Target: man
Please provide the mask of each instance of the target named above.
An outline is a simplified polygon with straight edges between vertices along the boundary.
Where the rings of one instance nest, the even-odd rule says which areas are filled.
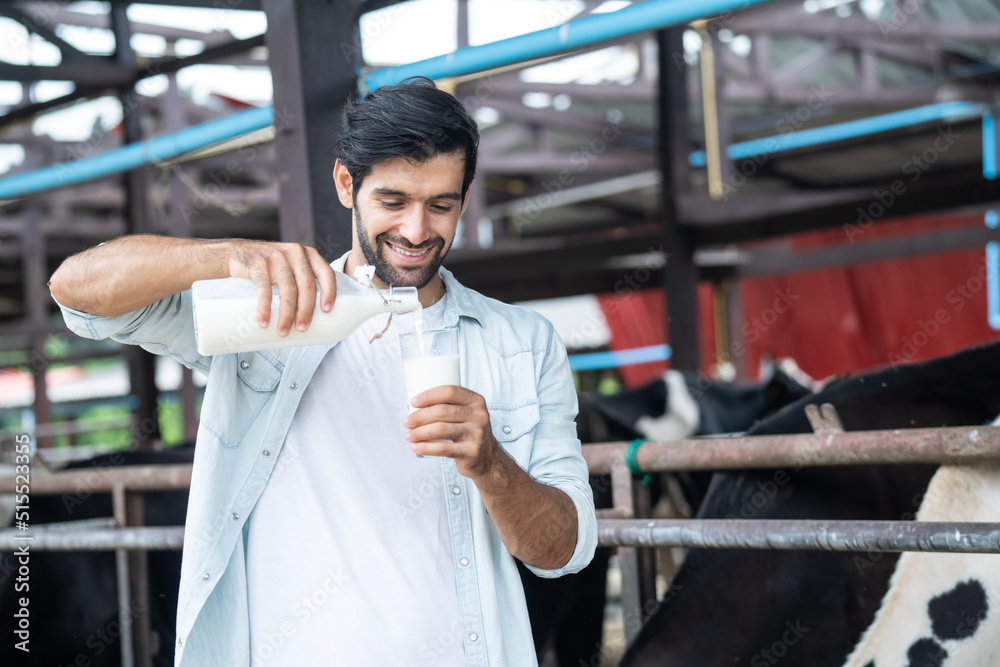
[[[440,264],[451,246],[475,170],[479,130],[460,104],[424,78],[378,90],[346,107],[333,175],[340,202],[353,210],[353,248],[330,267],[314,249],[292,244],[232,240],[204,241],[146,236],[122,237],[65,260],[49,284],[69,327],[82,336],[137,344],[208,374],[189,497],[177,624],[176,663],[179,667],[238,665],[536,665],[524,598],[513,557],[541,576],[554,577],[583,569],[597,546],[593,500],[575,431],[576,398],[564,348],[548,322],[530,311],[491,300],[460,285]],[[396,335],[413,329],[413,314],[373,318],[340,344],[204,357],[196,352],[189,287],[195,280],[233,276],[253,279],[259,290],[258,321],[268,326],[272,284],[281,296],[275,325],[284,336],[309,327],[319,290],[322,311],[329,311],[335,298],[334,268],[349,274],[365,263],[375,267],[377,285],[417,286],[427,328],[458,327],[464,387],[440,386],[418,394],[408,415]]]

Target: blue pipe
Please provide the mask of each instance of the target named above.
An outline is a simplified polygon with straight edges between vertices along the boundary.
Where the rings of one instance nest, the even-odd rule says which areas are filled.
[[[663,344],[626,350],[570,355],[569,360],[571,370],[575,371],[614,368],[622,366],[667,360],[671,358],[672,352],[669,345]]]
[[[746,8],[770,0],[648,0],[613,12],[587,16],[558,26],[483,45],[460,48],[452,53],[409,64],[375,70],[364,75],[361,81],[365,93],[381,86],[395,84],[409,77],[421,75],[436,79],[465,75],[553,55],[647,31],[659,29]]]
[[[0,179],[0,200],[13,199],[118,173],[169,160],[216,143],[234,138],[247,133],[269,127],[273,119],[273,107],[268,106],[247,110],[144,141],[114,149],[93,157],[62,163]]]
[[[934,121],[951,121],[978,116],[984,117],[984,170],[986,154],[985,146],[987,107],[981,103],[955,101],[929,105],[868,118],[795,132],[791,132],[729,145],[726,152],[729,159],[735,160],[787,150],[843,140]],[[689,164],[695,168],[706,166],[705,151],[694,151],[689,156]],[[996,171],[996,143],[994,134],[993,149],[994,176]]]
[[[987,291],[988,323],[995,330],[1000,330],[1000,245],[994,241],[990,241],[986,246]],[[996,210],[986,210],[985,223],[988,228],[995,229],[1000,225],[1000,218]]]
[[[987,279],[988,321],[993,330],[1000,330],[1000,247],[997,242],[991,240],[986,246]]]
[[[997,136],[996,131],[995,118],[992,113],[984,111],[982,125],[983,153],[983,169],[985,178],[991,180],[996,179],[998,174],[997,155]]]

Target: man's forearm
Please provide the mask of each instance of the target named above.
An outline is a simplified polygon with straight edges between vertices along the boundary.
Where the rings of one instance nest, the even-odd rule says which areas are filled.
[[[488,472],[475,480],[488,511],[504,543],[512,554],[526,564],[543,569],[554,569],[565,566],[571,558],[576,546],[578,522],[575,505],[567,494],[561,490],[535,481],[512,459],[502,451]]]
[[[137,235],[119,238],[66,259],[53,275],[49,284],[51,292],[58,302],[71,308],[99,316],[112,316],[132,311],[189,288],[195,280],[228,277],[227,256],[223,242],[207,241],[156,236]]]

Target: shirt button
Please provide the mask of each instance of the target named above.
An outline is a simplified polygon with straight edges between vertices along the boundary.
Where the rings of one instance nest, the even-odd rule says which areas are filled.
[[[478,639],[478,635],[475,632],[471,632],[468,636],[470,640],[474,642]]]
[[[183,643],[181,639],[177,639],[177,645],[178,647],[182,647],[183,645]]]
[[[244,370],[249,368],[249,362],[244,360],[245,361],[241,361],[241,368],[244,369]]]
[[[232,514],[232,518],[234,521],[239,519],[239,515],[237,512],[233,512]]]
[[[210,579],[210,573],[208,572],[204,572],[202,575],[202,579],[207,581],[208,580]]]
[[[264,449],[262,453],[264,457],[268,457],[270,456],[270,452],[268,449]]]
[[[460,494],[461,493],[461,489],[457,486],[453,486],[452,489],[452,493],[456,495]]]
[[[297,383],[293,381],[288,385],[289,389],[293,391],[297,389]]]
[[[460,559],[460,564],[463,566],[467,566],[469,563],[469,559],[464,557]]]
[[[503,433],[506,434],[510,434],[512,430],[510,426],[505,424],[502,428]]]

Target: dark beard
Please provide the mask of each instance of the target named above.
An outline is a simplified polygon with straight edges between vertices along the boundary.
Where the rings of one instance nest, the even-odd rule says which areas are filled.
[[[381,234],[375,238],[376,248],[368,240],[367,229],[361,217],[359,206],[354,206],[354,213],[359,243],[368,264],[375,267],[375,276],[385,284],[397,287],[411,287],[421,288],[427,285],[436,276],[448,250],[442,251],[445,242],[439,238],[431,241],[429,245],[437,247],[429,252],[432,261],[425,267],[415,267],[411,269],[400,269],[389,263],[385,256],[385,241],[390,239],[388,233]],[[428,245],[414,246],[403,239],[390,241],[398,247],[409,250],[428,247]]]

